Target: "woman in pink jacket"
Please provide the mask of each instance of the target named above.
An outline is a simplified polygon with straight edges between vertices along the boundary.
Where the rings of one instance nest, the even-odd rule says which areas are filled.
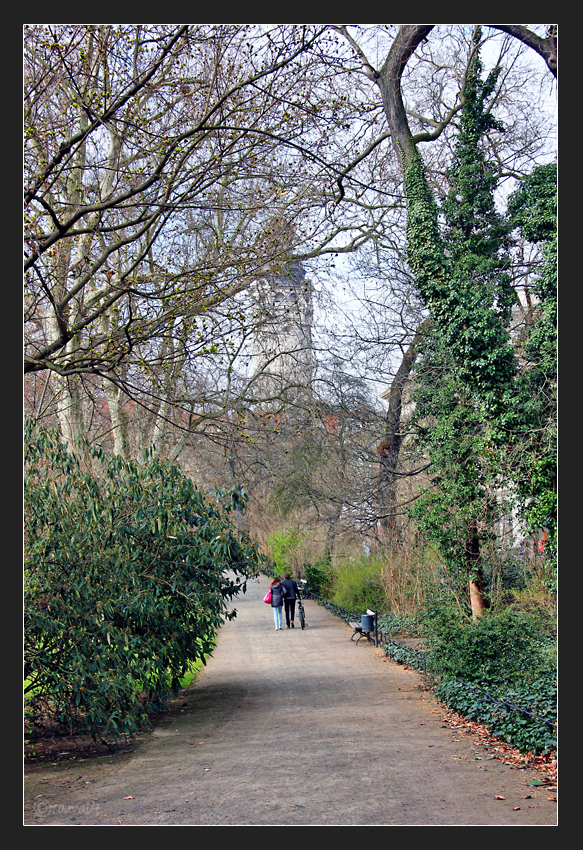
[[[271,592],[271,605],[273,610],[275,626],[275,630],[282,630],[282,612],[284,601],[283,591],[284,589],[279,577],[275,576],[270,586]]]

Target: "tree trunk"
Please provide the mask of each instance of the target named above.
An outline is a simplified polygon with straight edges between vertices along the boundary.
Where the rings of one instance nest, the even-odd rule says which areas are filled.
[[[474,576],[469,579],[469,588],[470,602],[473,620],[475,620],[486,613],[486,607],[484,595],[484,589],[481,576],[476,577]]]
[[[161,399],[155,420],[152,437],[153,453],[158,457],[171,455],[176,445],[170,446],[174,408],[173,404],[179,379],[186,360],[186,347],[187,327],[185,323],[181,329],[170,327],[168,336],[162,341],[158,359],[163,366],[164,372],[161,382]],[[177,338],[173,335],[176,329]]]
[[[403,166],[404,173],[412,163],[416,152],[401,92],[401,78],[407,63],[416,49],[427,37],[435,25],[402,25],[386,59],[375,80],[381,92],[384,110],[390,130],[393,146]],[[503,31],[527,45],[542,57],[553,75],[557,77],[557,25],[549,25],[547,38],[542,38],[534,34],[523,25],[492,25],[487,26]]]
[[[385,423],[385,431],[383,439],[377,448],[380,461],[379,488],[379,505],[382,511],[381,524],[383,535],[390,544],[398,545],[399,537],[396,516],[396,487],[398,479],[398,463],[403,436],[401,419],[403,395],[405,386],[415,362],[419,345],[430,320],[426,319],[418,328],[413,340],[405,353],[391,385]]]
[[[78,441],[84,434],[85,430],[83,416],[81,395],[77,385],[79,380],[75,377],[64,378],[59,375],[56,380],[60,386],[57,405],[60,428],[64,439],[68,442],[71,451],[75,450]]]
[[[75,451],[80,437],[85,434],[82,400],[80,389],[80,380],[78,376],[66,376],[54,373],[53,382],[58,387],[57,394],[57,414],[60,428],[63,438],[69,444],[70,451]],[[58,338],[59,331],[58,323],[53,313],[48,312],[42,317],[47,339],[52,340]],[[63,350],[65,355],[75,351],[79,343],[77,338],[69,341]],[[63,365],[66,366],[66,356],[65,356]]]
[[[109,380],[105,378],[104,383],[104,390],[108,404],[112,426],[114,442],[113,454],[119,456],[125,460],[130,460],[130,453],[128,431],[128,422],[126,413],[123,404],[123,398],[124,394],[120,387]]]
[[[389,125],[393,147],[402,164],[404,173],[412,163],[416,153],[415,146],[409,126],[401,91],[401,77],[409,59],[419,44],[424,40],[435,25],[403,25],[390,50],[387,58],[381,69],[376,81],[381,92],[384,110]]]
[[[470,531],[466,545],[466,554],[468,565],[469,597],[472,616],[474,620],[486,613],[487,608],[482,573],[480,565],[480,542],[477,525],[476,521],[472,521]]]

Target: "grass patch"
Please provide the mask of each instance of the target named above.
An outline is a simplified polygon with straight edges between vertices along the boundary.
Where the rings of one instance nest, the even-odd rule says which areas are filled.
[[[210,657],[213,651],[205,653],[204,660],[200,658],[190,664],[189,669],[179,681],[181,690],[187,688],[192,682],[205,664],[206,659]],[[213,650],[217,641],[213,641]]]

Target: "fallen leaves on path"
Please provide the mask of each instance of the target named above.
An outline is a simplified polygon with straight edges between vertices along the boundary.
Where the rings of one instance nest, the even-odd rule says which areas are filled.
[[[531,752],[524,754],[510,745],[491,735],[486,726],[475,721],[471,721],[449,709],[445,709],[445,713],[441,720],[457,730],[463,728],[464,732],[475,738],[478,745],[486,748],[490,751],[491,755],[503,763],[517,769],[528,769],[536,772],[538,777],[525,783],[529,785],[555,786],[557,781],[557,763],[555,754],[537,755]]]

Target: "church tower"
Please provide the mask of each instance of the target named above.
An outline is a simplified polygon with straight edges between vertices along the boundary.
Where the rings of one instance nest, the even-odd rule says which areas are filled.
[[[258,394],[266,396],[276,395],[287,388],[299,391],[308,389],[312,378],[312,326],[313,312],[311,283],[307,280],[305,271],[300,262],[284,260],[276,270],[266,270],[265,274],[257,283],[254,289],[254,298],[257,308],[253,350],[253,370],[258,382]]]

